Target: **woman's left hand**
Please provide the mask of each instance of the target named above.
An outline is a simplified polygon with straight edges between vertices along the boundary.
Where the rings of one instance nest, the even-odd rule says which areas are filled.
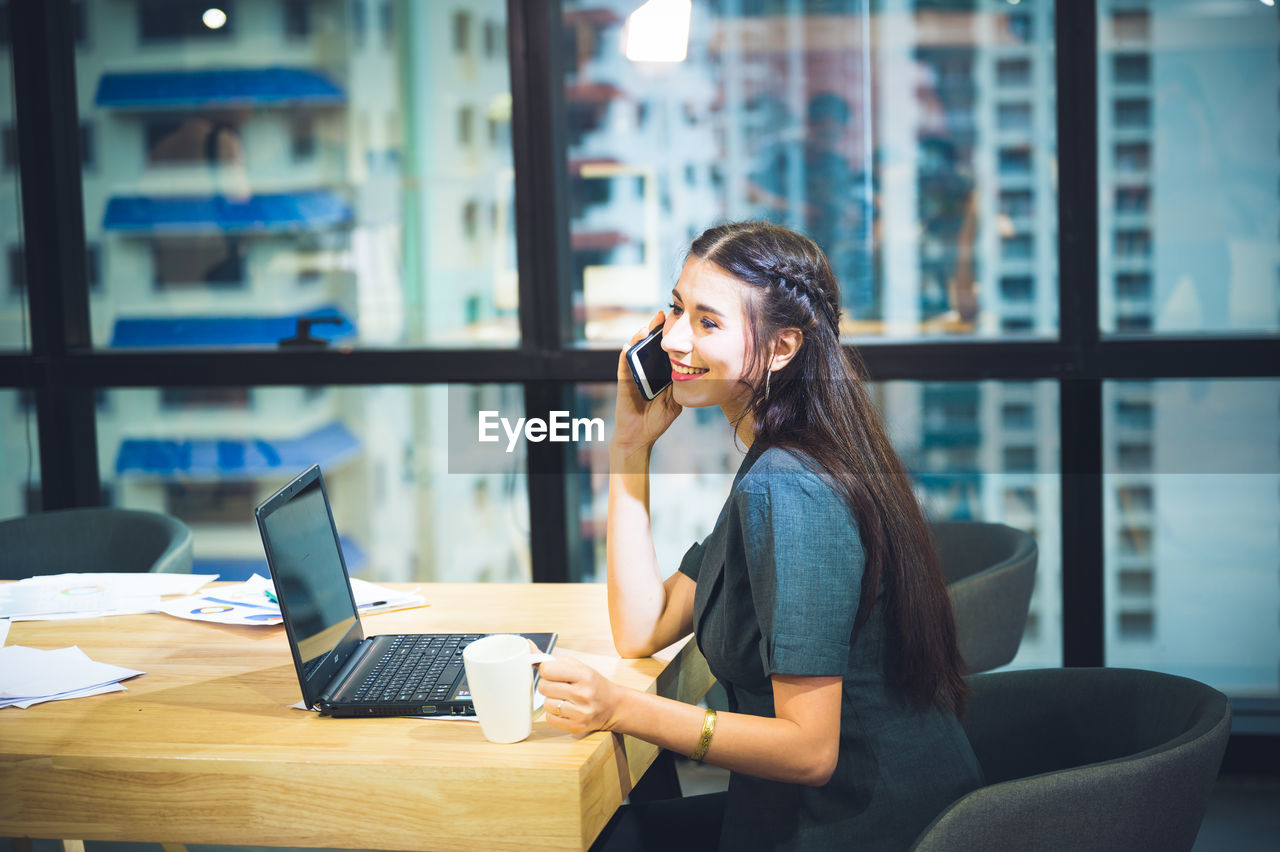
[[[612,730],[623,689],[583,663],[566,658],[557,657],[539,664],[541,675],[537,689],[545,698],[544,707],[546,720],[556,727],[571,733],[580,734],[601,730]]]

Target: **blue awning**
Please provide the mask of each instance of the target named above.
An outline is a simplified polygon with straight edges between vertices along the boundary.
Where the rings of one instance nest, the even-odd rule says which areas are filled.
[[[255,573],[269,578],[270,574],[265,558],[260,557],[232,558],[207,557],[203,558],[197,555],[193,561],[192,574],[218,574],[221,581],[246,581]],[[368,562],[368,558],[361,548],[348,537],[339,535],[339,539],[348,573],[354,576],[362,573]]]
[[[358,455],[360,442],[342,423],[335,422],[300,437],[279,439],[239,438],[217,439],[126,439],[122,441],[116,464],[116,474],[168,478],[178,475],[233,480],[255,479],[266,475],[295,474],[314,464],[332,467]]]
[[[103,222],[104,229],[140,234],[245,233],[304,231],[347,225],[353,221],[353,210],[343,198],[330,190],[312,190],[304,192],[254,195],[238,201],[221,195],[201,196],[119,196],[109,199]]]
[[[352,337],[357,333],[353,322],[334,306],[328,305],[305,313],[268,316],[120,318],[116,320],[110,346],[116,348],[167,348],[205,346],[275,346],[282,340],[296,335],[298,318],[338,318],[339,324],[317,324],[311,327],[310,336],[334,342]]]
[[[271,67],[267,68],[235,68],[102,74],[95,97],[96,106],[123,109],[139,109],[265,105],[337,105],[345,103],[346,95],[343,89],[323,74],[312,70],[296,68]]]
[[[979,488],[983,483],[983,474],[975,471],[961,471],[957,472],[935,473],[913,473],[911,477],[927,490],[945,491],[957,487],[964,487]]]

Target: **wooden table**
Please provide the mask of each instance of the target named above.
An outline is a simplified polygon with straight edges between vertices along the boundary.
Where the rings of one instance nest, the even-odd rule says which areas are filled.
[[[577,739],[536,718],[530,739],[510,746],[487,743],[475,723],[410,719],[336,719],[289,707],[301,698],[282,627],[240,627],[187,621],[158,614],[69,621],[13,623],[7,643],[47,649],[77,645],[94,659],[147,672],[127,683],[128,691],[0,711],[0,836],[184,843],[414,850],[586,848],[657,755],[656,747],[632,738],[600,733]],[[420,586],[430,606],[365,617],[365,633],[558,631],[557,653],[578,658],[621,684],[696,703],[713,681],[692,641],[645,660],[621,660],[611,645],[604,586],[592,584],[431,584]]]

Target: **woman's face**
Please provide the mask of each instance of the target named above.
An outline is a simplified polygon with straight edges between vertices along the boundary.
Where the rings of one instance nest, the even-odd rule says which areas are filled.
[[[663,329],[662,346],[672,363],[673,400],[683,406],[698,407],[720,405],[731,420],[738,416],[751,393],[741,381],[745,376],[750,337],[745,308],[746,286],[713,263],[692,256],[685,264],[676,286]]]

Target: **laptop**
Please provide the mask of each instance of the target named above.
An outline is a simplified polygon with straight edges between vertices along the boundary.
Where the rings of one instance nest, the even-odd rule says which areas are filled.
[[[462,648],[486,634],[407,634],[364,636],[320,468],[314,465],[254,509],[305,704],[331,716],[474,716],[474,709],[463,668]],[[556,642],[556,633],[523,634],[548,653]]]

